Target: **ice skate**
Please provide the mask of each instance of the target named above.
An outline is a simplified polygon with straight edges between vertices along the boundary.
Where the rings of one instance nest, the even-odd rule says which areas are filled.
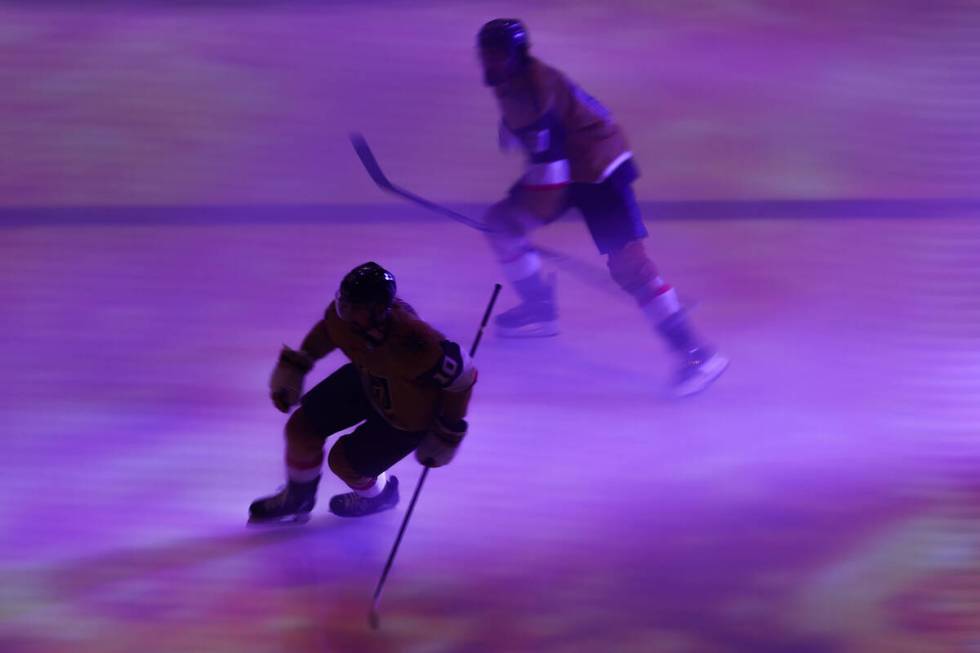
[[[333,496],[329,503],[330,512],[342,517],[360,517],[390,509],[395,507],[399,500],[398,481],[396,476],[389,476],[382,492],[374,497],[365,497],[353,491]]]
[[[291,523],[303,523],[309,520],[309,515],[315,504],[317,487],[319,482],[319,478],[311,482],[301,483],[290,481],[275,494],[253,501],[249,508],[249,524]]]
[[[548,337],[557,335],[559,331],[558,327],[557,310],[553,302],[547,301],[536,301],[532,302],[524,302],[496,316],[495,321],[495,326],[497,334],[502,337],[520,338],[525,337]]]
[[[523,298],[522,303],[495,316],[495,326],[497,334],[502,337],[520,338],[525,337],[547,337],[557,335],[559,331],[558,324],[558,312],[555,297],[556,280],[552,273],[542,284],[539,280],[537,288],[520,292]]]
[[[700,347],[688,353],[675,374],[671,390],[674,396],[681,397],[692,395],[702,391],[719,378],[729,365],[728,358],[709,347]]]

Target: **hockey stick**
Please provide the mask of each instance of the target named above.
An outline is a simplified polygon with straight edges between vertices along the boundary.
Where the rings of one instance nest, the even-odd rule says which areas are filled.
[[[351,133],[350,139],[355,150],[362,163],[374,182],[382,189],[395,194],[435,212],[440,213],[456,221],[481,231],[491,231],[487,226],[455,211],[432,202],[393,184],[382,171],[374,155],[363,136],[359,133]]]
[[[443,215],[460,223],[483,232],[492,231],[488,226],[449,208],[435,203],[392,183],[386,176],[363,135],[354,131],[349,136],[355,151],[372,180],[383,190],[399,196],[432,211]],[[618,297],[621,294],[609,278],[607,273],[585,262],[555,250],[536,245],[535,249],[543,256],[589,284]]]
[[[372,629],[378,629],[380,625],[379,605],[383,588],[411,516],[424,483],[431,467],[425,466],[418,482],[389,556],[374,593],[371,609],[369,615],[369,623]],[[474,357],[481,340],[485,328],[502,287],[498,282],[494,287],[492,294],[484,314],[478,331],[469,352],[470,358]]]

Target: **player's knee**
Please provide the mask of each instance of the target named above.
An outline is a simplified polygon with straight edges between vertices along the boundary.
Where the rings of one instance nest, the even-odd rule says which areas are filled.
[[[364,485],[367,479],[361,474],[354,469],[349,460],[344,449],[343,440],[341,439],[331,448],[327,457],[328,466],[335,475],[350,486]]]
[[[658,274],[655,266],[646,253],[642,241],[634,240],[609,255],[607,263],[612,279],[622,288],[641,302],[645,299],[648,294],[655,293],[663,283]]]
[[[327,457],[328,468],[336,475],[342,477],[344,472],[349,472],[349,463],[338,441],[330,450]]]
[[[635,240],[628,243],[623,247],[610,253],[607,262],[607,266],[614,281],[621,287],[629,292],[636,288],[647,284],[657,276],[655,267],[645,252],[642,241]]]
[[[519,222],[516,218],[514,207],[511,199],[504,199],[490,206],[484,216],[484,224],[491,230],[487,233],[492,236],[495,233],[520,233]]]
[[[519,187],[511,199],[515,206],[519,208],[519,214],[532,225],[548,224],[562,215],[569,206],[569,192],[566,186],[544,188],[535,188]]]
[[[486,236],[497,260],[504,262],[511,261],[519,257],[531,248],[518,219],[513,213],[514,207],[506,200],[491,207],[487,214],[486,223],[490,230],[486,232]]]

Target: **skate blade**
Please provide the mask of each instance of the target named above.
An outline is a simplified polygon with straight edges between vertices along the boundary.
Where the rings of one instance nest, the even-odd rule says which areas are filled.
[[[250,517],[245,524],[250,527],[265,527],[288,526],[306,524],[310,519],[310,513],[302,513],[279,518],[259,519]]]
[[[336,516],[344,518],[356,518],[365,517],[390,510],[397,506],[397,502],[381,507],[371,512],[360,514],[346,514],[335,512],[331,509],[330,512]]]
[[[728,358],[720,354],[715,354],[700,366],[698,374],[676,385],[672,390],[672,394],[676,397],[684,397],[696,394],[704,390],[721,376],[721,375],[728,367],[730,362]]]
[[[547,321],[519,327],[505,327],[498,325],[495,328],[495,332],[499,337],[510,338],[519,338],[550,337],[558,335],[559,331],[558,320],[553,321]]]

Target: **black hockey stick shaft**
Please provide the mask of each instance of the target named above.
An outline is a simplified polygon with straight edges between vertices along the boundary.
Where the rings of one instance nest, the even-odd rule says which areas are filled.
[[[421,491],[423,485],[427,477],[430,467],[424,465],[423,470],[388,558],[374,593],[371,610],[369,614],[369,622],[372,628],[377,629],[381,623],[378,610],[383,589],[394,560]],[[497,283],[494,288],[469,353],[470,358],[474,357],[494,306],[502,288],[501,284]]]
[[[374,593],[371,610],[369,616],[369,623],[373,629],[378,629],[380,625],[379,607],[381,595],[387,578],[420,493],[429,471],[430,467],[425,466],[417,484],[408,508]]]
[[[481,341],[483,333],[498,297],[502,288],[501,284],[496,283],[482,319],[477,333],[471,346],[469,353],[470,358],[473,358]]]

